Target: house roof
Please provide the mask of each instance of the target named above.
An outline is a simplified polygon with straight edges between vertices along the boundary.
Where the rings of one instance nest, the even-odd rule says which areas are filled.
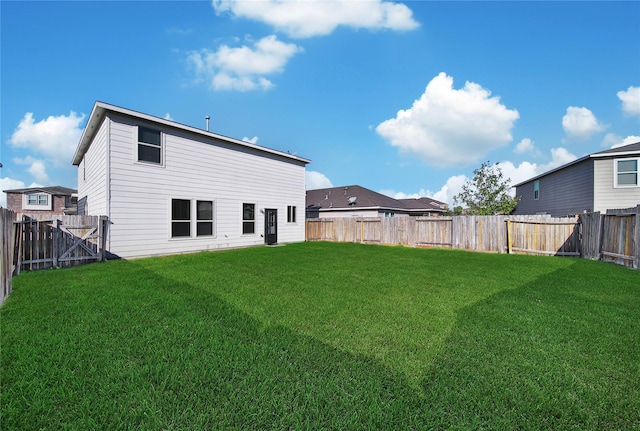
[[[108,112],[116,113],[173,128],[197,134],[206,137],[224,141],[241,147],[248,148],[294,160],[305,164],[310,163],[310,160],[286,152],[275,150],[237,139],[228,137],[166,119],[128,109],[98,101],[96,101],[84,129],[72,160],[72,165],[78,165],[89,147],[103,120]]]
[[[407,208],[415,210],[441,210],[445,211],[449,208],[447,204],[428,197],[419,197],[421,198],[409,199],[399,199]]]
[[[60,186],[52,186],[50,187],[35,187],[16,189],[6,190],[2,190],[6,193],[13,193],[28,194],[40,192],[47,193],[53,195],[69,196],[78,192],[76,191],[78,190]]]
[[[610,149],[590,154],[579,158],[568,163],[543,173],[514,185],[513,187],[517,187],[556,172],[577,164],[589,159],[594,158],[616,157],[627,156],[640,156],[640,142],[635,143]]]
[[[322,211],[335,210],[370,209],[381,209],[412,212],[419,211],[446,211],[446,204],[430,198],[406,199],[399,200],[357,185],[351,185],[349,186],[307,190],[306,197],[306,203],[307,207],[315,207]]]

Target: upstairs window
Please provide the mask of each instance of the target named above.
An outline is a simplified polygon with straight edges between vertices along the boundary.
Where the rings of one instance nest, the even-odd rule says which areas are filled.
[[[29,194],[27,197],[27,201],[28,205],[48,206],[48,196],[50,195],[44,194]]]
[[[538,200],[539,198],[539,181],[535,181],[533,185],[534,191],[534,200]]]
[[[22,209],[27,210],[51,210],[52,206],[52,198],[50,194],[44,193],[32,193],[23,195],[23,202]]]
[[[615,160],[615,187],[631,187],[640,185],[638,181],[638,177],[639,171],[638,172],[639,159],[622,159],[618,160]]]
[[[138,161],[161,164],[162,154],[161,133],[160,131],[138,126]]]
[[[287,222],[290,223],[296,223],[296,207],[294,206],[288,206],[287,209]]]
[[[242,220],[242,234],[255,234],[255,204],[249,203],[243,203]]]

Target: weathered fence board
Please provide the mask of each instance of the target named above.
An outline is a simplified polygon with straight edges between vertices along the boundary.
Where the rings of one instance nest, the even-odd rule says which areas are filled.
[[[601,248],[600,252],[602,260],[611,262],[636,268],[640,268],[640,263],[639,259],[640,251],[640,229],[638,225],[640,222],[640,205],[634,208],[607,210],[602,223],[602,229]]]
[[[507,247],[509,253],[520,252],[520,253],[565,256],[580,256],[580,222],[578,218],[547,218],[540,220],[522,220],[507,218]]]
[[[14,228],[14,221],[16,217],[16,213],[4,208],[0,208],[0,290],[0,305],[2,305],[12,289],[13,260],[14,254],[15,235]]]
[[[605,260],[640,269],[640,205],[635,208],[620,210],[608,210],[606,214],[583,214],[578,217],[566,217],[554,218],[545,215],[535,216],[474,216],[428,217],[354,218],[313,219],[307,220],[307,241],[324,240],[328,241],[407,245],[413,247],[444,247],[487,252],[566,256],[571,256]]]
[[[90,262],[101,261],[105,259],[105,235],[107,223],[107,218],[103,216],[55,216],[48,220],[35,220],[30,217],[24,216],[22,221],[15,222],[16,229],[15,268],[14,272],[18,274],[21,270],[36,270],[54,267],[63,267],[74,266]]]

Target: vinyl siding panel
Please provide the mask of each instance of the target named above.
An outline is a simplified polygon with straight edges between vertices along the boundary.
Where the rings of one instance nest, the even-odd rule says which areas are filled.
[[[607,158],[595,160],[594,167],[594,211],[605,211],[609,209],[625,208],[634,207],[640,203],[640,187],[615,187],[614,176],[615,172],[614,167],[615,160],[622,159]]]
[[[108,171],[107,144],[109,132],[109,122],[107,118],[101,125],[92,144],[85,154],[78,167],[78,199],[87,198],[86,205],[86,215],[108,215],[108,206],[107,202],[108,190]]]
[[[125,258],[264,244],[264,214],[260,211],[271,207],[278,210],[278,243],[304,241],[305,169],[304,163],[246,148],[179,130],[152,124],[141,125],[163,131],[163,166],[137,162],[137,123],[128,117],[112,115],[110,158],[111,162],[110,239],[110,252]],[[171,198],[214,201],[214,236],[197,238],[171,238]],[[255,235],[242,235],[242,202],[256,204]],[[297,207],[297,223],[287,223],[287,208],[291,205]]]
[[[549,214],[553,216],[563,216],[579,214],[585,211],[593,211],[594,180],[593,165],[593,159],[588,159],[538,178],[539,184],[539,200],[534,199],[534,180],[516,187],[516,195],[521,197],[514,213],[519,215],[528,214]]]

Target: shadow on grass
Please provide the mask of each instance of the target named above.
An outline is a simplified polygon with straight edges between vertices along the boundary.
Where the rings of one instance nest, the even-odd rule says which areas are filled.
[[[640,278],[623,267],[594,273],[587,286],[575,275],[593,263],[576,260],[575,264],[542,277],[531,283],[515,290],[506,290],[459,311],[456,324],[446,342],[441,356],[435,360],[423,383],[424,393],[429,409],[427,423],[437,423],[437,429],[564,429],[623,430],[640,429],[640,313]],[[615,274],[624,275],[616,280]]]
[[[121,261],[108,264],[117,277],[96,279],[91,267],[74,268],[74,282],[56,286],[56,277],[64,271],[25,275],[43,280],[40,284],[30,281],[28,289],[17,288],[2,310],[2,429],[407,429],[419,426],[420,399],[401,377],[367,358],[350,355],[281,327],[265,327],[212,294],[187,284],[160,277],[134,262]]]
[[[640,391],[638,383],[638,287],[612,280],[610,271],[587,286],[571,284],[579,263],[544,276],[518,289],[502,291],[460,311],[440,355],[436,357],[419,390],[410,385],[404,374],[385,367],[371,357],[346,353],[316,339],[281,326],[267,326],[208,291],[188,282],[165,278],[136,261],[109,262],[110,275],[91,266],[42,274],[24,274],[28,290],[18,285],[2,309],[2,429],[388,429],[638,429]]]

